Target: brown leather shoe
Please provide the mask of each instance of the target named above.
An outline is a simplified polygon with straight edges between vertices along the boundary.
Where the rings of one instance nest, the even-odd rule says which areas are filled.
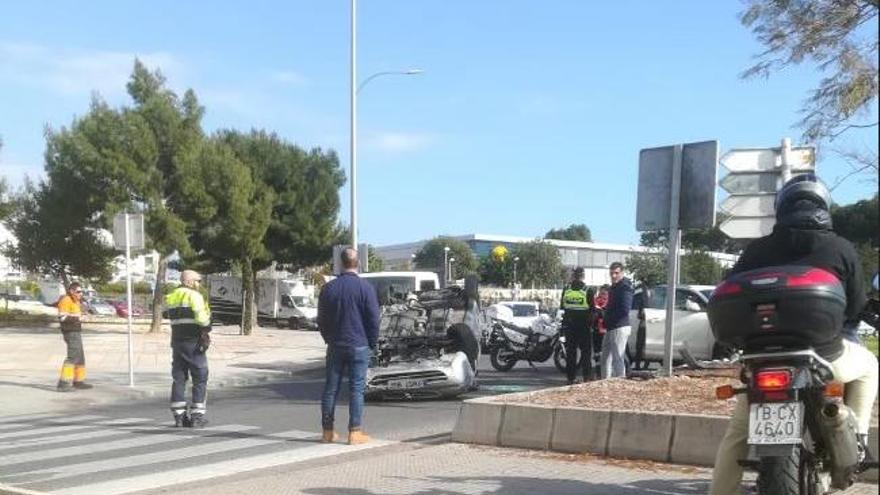
[[[332,443],[338,440],[339,436],[334,430],[323,430],[321,442],[324,443]]]
[[[348,443],[349,445],[353,445],[364,444],[370,441],[370,437],[366,434],[359,430],[353,430],[349,432]]]

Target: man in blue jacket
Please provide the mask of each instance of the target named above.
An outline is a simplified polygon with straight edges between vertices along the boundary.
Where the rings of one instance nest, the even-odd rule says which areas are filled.
[[[623,265],[619,262],[615,262],[610,265],[609,270],[612,283],[609,293],[609,300],[605,310],[605,320],[606,332],[602,346],[601,369],[603,378],[626,377],[626,367],[625,356],[627,343],[631,330],[629,313],[633,303],[633,288],[631,282],[623,276]]]
[[[335,407],[341,387],[343,374],[347,372],[350,392],[349,407],[349,432],[348,443],[354,445],[368,442],[370,438],[361,429],[364,405],[364,392],[366,376],[372,352],[378,340],[380,314],[376,290],[357,275],[358,255],[356,250],[347,247],[341,254],[343,273],[337,278],[325,285],[319,297],[318,312],[318,324],[320,332],[327,346],[326,361],[326,379],[321,408],[322,414],[323,442],[330,443],[339,438],[334,429]]]

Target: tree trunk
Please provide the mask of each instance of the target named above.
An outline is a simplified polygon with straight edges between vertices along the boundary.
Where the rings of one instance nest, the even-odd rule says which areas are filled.
[[[161,256],[157,268],[155,288],[153,293],[152,310],[152,319],[150,329],[150,333],[160,333],[162,322],[162,307],[164,300],[164,289],[168,260],[169,256]]]
[[[243,302],[242,335],[251,335],[256,322],[255,299],[255,277],[253,271],[253,261],[247,257],[242,260],[242,284]]]
[[[66,292],[70,284],[70,280],[66,270],[61,270],[59,273],[64,289],[65,293]]]

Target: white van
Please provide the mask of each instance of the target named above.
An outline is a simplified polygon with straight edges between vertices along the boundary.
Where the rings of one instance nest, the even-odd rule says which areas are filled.
[[[380,304],[387,304],[392,295],[405,295],[409,293],[440,289],[439,278],[435,272],[421,271],[384,271],[382,272],[371,272],[358,275],[376,288],[379,298]]]

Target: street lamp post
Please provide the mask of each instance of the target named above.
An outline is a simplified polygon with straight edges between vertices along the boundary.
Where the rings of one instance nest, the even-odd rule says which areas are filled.
[[[450,249],[448,246],[444,246],[444,266],[443,264],[444,271],[443,275],[444,279],[443,282],[443,286],[445,287],[448,281],[448,256]]]
[[[351,247],[357,249],[358,245],[357,202],[357,93],[372,80],[382,75],[413,75],[420,74],[424,71],[418,69],[413,69],[402,71],[383,71],[371,75],[357,85],[356,60],[356,27],[357,23],[356,8],[357,0],[351,0],[351,41],[350,68],[350,168],[350,188]]]
[[[513,276],[514,288],[516,288],[517,280],[517,262],[521,259],[517,256],[518,257],[514,257],[513,262],[514,260],[513,267]]]
[[[453,264],[455,262],[455,258],[450,256],[449,261],[448,271],[449,273],[449,279],[450,281],[454,281],[455,279],[453,275],[452,276]]]

